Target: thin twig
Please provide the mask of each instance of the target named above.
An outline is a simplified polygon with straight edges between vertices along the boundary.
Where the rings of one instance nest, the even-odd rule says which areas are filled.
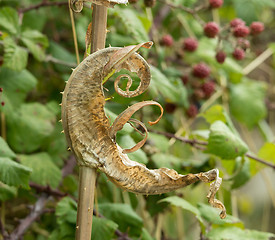
[[[190,139],[174,135],[174,134],[166,132],[162,132],[153,130],[147,130],[150,132],[158,134],[165,136],[169,138],[173,138],[178,140],[189,144],[196,148],[201,150],[205,150],[205,148],[203,148],[200,146],[198,145],[204,145],[204,146],[208,145],[208,142],[194,139]],[[254,156],[249,153],[246,153],[245,156],[256,161],[272,168],[275,169],[275,165],[270,162],[264,160],[258,157]]]
[[[44,207],[49,197],[47,194],[43,193],[38,199],[32,209],[31,212],[25,219],[21,220],[20,224],[17,227],[11,234],[10,236],[10,240],[19,240],[31,225],[43,212]]]
[[[158,1],[172,8],[179,9],[180,9],[188,13],[192,14],[192,15],[196,13],[196,11],[192,9],[181,5],[177,5],[170,2],[168,2],[164,0],[160,0]]]
[[[72,29],[73,35],[73,37],[75,50],[77,62],[78,66],[80,62],[79,52],[77,39],[76,30],[75,26],[74,15],[69,3],[70,3],[70,0],[68,0],[69,7],[70,17]]]
[[[162,132],[153,130],[147,130],[150,132],[158,134],[163,135],[169,138],[174,138],[181,141],[189,144],[193,146],[197,144],[202,145],[206,145],[209,144],[205,141],[198,140],[194,139],[190,139],[179,136],[177,136],[171,133],[166,132]]]
[[[243,69],[243,74],[246,75],[253,71],[255,69],[274,53],[273,49],[269,48],[267,49],[260,55],[250,63]]]
[[[5,228],[1,219],[0,220],[0,232],[1,236],[0,237],[2,236],[4,238],[1,238],[5,240],[8,239],[8,235],[6,231],[5,232]]]
[[[49,186],[45,186],[41,185],[31,182],[30,181],[29,186],[34,189],[39,193],[45,193],[52,196],[57,197],[62,197],[60,198],[67,196],[68,194],[55,189],[53,189]]]
[[[268,166],[274,169],[275,169],[275,165],[271,163],[259,158],[248,153],[246,153],[245,156],[247,156],[247,157],[257,161],[258,162],[259,162]]]
[[[21,13],[21,14],[29,11],[38,9],[42,7],[59,6],[68,5],[68,2],[67,1],[59,2],[55,2],[41,1],[43,2],[33,5],[29,6],[29,7],[18,9],[18,12]]]

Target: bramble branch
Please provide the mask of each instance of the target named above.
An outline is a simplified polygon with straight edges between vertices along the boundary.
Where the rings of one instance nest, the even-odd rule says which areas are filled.
[[[29,186],[34,189],[39,193],[45,193],[52,196],[61,198],[67,196],[68,194],[61,192],[58,190],[53,189],[49,186],[45,186],[41,185],[31,182],[30,181]]]
[[[43,212],[44,207],[47,202],[49,197],[48,195],[43,193],[38,199],[34,205],[32,210],[31,211],[31,212],[25,219],[21,220],[20,224],[17,227],[11,234],[9,239],[12,240],[17,240],[21,238],[25,232],[31,225]]]
[[[33,10],[38,9],[42,7],[59,6],[68,5],[68,2],[67,1],[61,2],[51,2],[43,0],[42,2],[34,5],[29,6],[29,7],[18,9],[18,12],[22,14],[23,13]]]

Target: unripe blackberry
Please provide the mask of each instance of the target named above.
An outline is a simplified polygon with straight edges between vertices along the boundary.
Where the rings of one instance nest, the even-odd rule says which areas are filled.
[[[204,33],[206,36],[210,38],[214,38],[219,32],[219,26],[214,22],[208,22],[204,27]]]
[[[183,84],[186,85],[187,85],[187,84],[189,81],[189,77],[187,75],[183,75],[180,77]]]
[[[198,41],[194,38],[186,38],[184,41],[183,49],[190,52],[194,52],[197,49],[198,45]]]
[[[0,92],[3,92],[3,88],[1,86],[0,88]]]
[[[204,98],[205,96],[205,94],[203,90],[198,88],[199,89],[195,89],[193,93],[194,97],[198,100],[200,100]]]
[[[210,68],[204,63],[200,63],[198,64],[193,67],[193,71],[192,72],[194,76],[202,79],[208,77],[210,73]]]
[[[201,80],[197,79],[192,79],[192,81],[190,81],[190,84],[192,88],[197,89],[195,88],[200,88],[201,86]]]
[[[171,35],[167,34],[168,35],[164,35],[161,40],[160,42],[162,46],[163,45],[169,47],[173,45],[174,41]]]
[[[204,92],[205,96],[205,97],[209,98],[213,93],[215,90],[215,83],[212,81],[207,81],[209,82],[205,82],[202,86],[202,91]]]
[[[189,107],[186,111],[187,115],[192,118],[194,118],[198,113],[198,109],[196,105],[192,104],[191,103]]]
[[[222,64],[222,62],[223,64],[226,58],[226,53],[225,52],[220,50],[220,51],[217,52],[215,57],[218,63]]]
[[[5,104],[5,102],[3,100],[1,103],[1,106],[4,106]]]
[[[210,7],[213,8],[218,8],[222,6],[223,4],[223,0],[209,0]]]
[[[138,0],[129,0],[127,1],[131,4],[134,4],[138,2]]]
[[[243,38],[239,38],[237,41],[237,45],[244,50],[248,49],[250,47],[250,43],[249,40]]]
[[[144,0],[144,5],[147,7],[151,8],[155,6],[156,2],[156,0]]]
[[[235,59],[237,60],[241,60],[245,57],[245,53],[243,49],[239,48],[236,48],[232,54]]]
[[[245,26],[245,22],[241,19],[240,18],[236,18],[232,20],[231,19],[230,26],[230,27],[234,28],[238,26]]]
[[[250,32],[249,28],[246,26],[238,25],[240,26],[235,27],[233,30],[233,35],[236,37],[246,37]]]
[[[261,22],[252,22],[250,26],[251,34],[252,35],[257,35],[261,33],[264,29],[264,24]]]
[[[166,103],[165,106],[165,110],[166,112],[172,114],[170,113],[174,113],[175,109],[176,111],[177,105],[173,103]]]

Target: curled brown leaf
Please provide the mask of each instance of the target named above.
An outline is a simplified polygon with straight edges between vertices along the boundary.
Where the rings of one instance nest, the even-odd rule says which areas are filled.
[[[143,107],[150,105],[155,105],[160,107],[161,113],[157,120],[152,122],[152,121],[147,122],[151,125],[158,123],[161,118],[163,114],[163,110],[162,106],[158,103],[154,101],[144,101],[135,104],[128,108],[124,111],[117,117],[112,125],[109,130],[109,136],[113,139],[118,131],[122,129],[124,125],[128,122],[134,113]],[[130,149],[130,152],[136,151],[138,149],[143,146],[145,142],[147,137],[146,136],[143,140],[139,142],[136,146]],[[145,130],[146,134],[147,135],[147,129],[146,128],[143,123],[137,120],[134,121],[139,124]],[[127,151],[123,153],[129,153],[128,149],[125,150]],[[133,121],[133,119],[130,120]]]
[[[128,122],[134,129],[142,135],[144,136],[144,135],[146,136],[133,147],[129,149],[125,149],[121,152],[125,154],[126,154],[136,151],[144,145],[147,139],[148,135],[148,131],[145,125],[140,121],[136,119],[130,119]],[[142,127],[145,132],[145,134],[139,131],[131,122],[134,122],[138,124]]]

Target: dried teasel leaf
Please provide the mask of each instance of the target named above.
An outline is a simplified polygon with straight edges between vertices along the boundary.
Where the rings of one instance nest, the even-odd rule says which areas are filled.
[[[81,12],[83,8],[84,4],[84,2],[88,2],[93,3],[97,5],[100,5],[113,8],[115,4],[127,4],[128,2],[128,0],[70,0],[70,5],[71,9],[75,12]]]
[[[136,119],[130,119],[128,122],[134,129],[142,135],[144,136],[145,135],[145,137],[133,147],[129,149],[123,149],[123,153],[126,154],[134,152],[141,148],[145,143],[148,137],[148,131],[144,124],[140,121]],[[145,134],[141,132],[130,122],[134,122],[140,125],[140,127],[142,127],[145,133]]]
[[[149,41],[150,42],[141,43],[137,45],[133,45],[122,48],[112,55],[108,63],[105,65],[104,70],[107,72],[111,71],[109,70],[112,69],[118,69],[119,66],[124,62],[135,52],[140,48],[142,47],[150,49],[153,44],[153,42]]]
[[[120,131],[123,127],[130,119],[134,113],[143,107],[150,105],[155,105],[161,108],[161,113],[157,120],[153,122],[149,121],[148,123],[151,125],[158,123],[161,118],[163,114],[163,110],[162,106],[158,103],[154,101],[144,101],[135,104],[131,106],[124,111],[117,117],[112,125],[109,130],[109,136],[113,139],[118,131]]]

